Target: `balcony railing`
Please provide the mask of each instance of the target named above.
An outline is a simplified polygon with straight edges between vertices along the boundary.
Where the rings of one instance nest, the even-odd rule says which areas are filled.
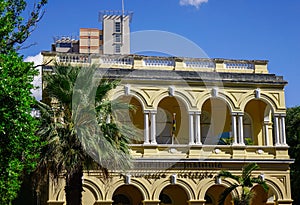
[[[219,72],[229,72],[252,73],[268,73],[267,65],[268,61],[264,60],[235,60],[219,59],[197,58],[164,57],[151,56],[129,55],[111,55],[81,54],[65,53],[47,52],[43,52],[44,59],[49,58],[55,59],[58,63],[83,64],[94,64],[99,65],[99,67],[113,68],[148,69],[174,70],[183,71],[189,71],[193,70],[196,71]]]
[[[175,158],[173,157],[184,159],[222,159],[226,160],[235,159],[251,159],[260,160],[289,159],[288,150],[288,146],[254,146],[220,145],[189,145],[177,144],[173,145],[169,144],[159,144],[155,145],[151,144],[147,145],[141,144],[130,144],[131,151],[131,155],[135,158]]]

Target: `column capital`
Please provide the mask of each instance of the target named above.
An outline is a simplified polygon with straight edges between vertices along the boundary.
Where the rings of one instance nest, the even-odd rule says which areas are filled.
[[[274,113],[274,117],[286,117],[286,113]]]
[[[243,116],[244,114],[244,112],[238,111],[234,112],[231,112],[231,115],[234,116]]]
[[[194,113],[197,115],[201,115],[201,111],[195,111]]]
[[[187,112],[191,115],[196,114],[201,114],[201,111],[196,110],[194,111],[189,111]]]
[[[149,113],[153,114],[157,114],[157,110],[149,110]]]

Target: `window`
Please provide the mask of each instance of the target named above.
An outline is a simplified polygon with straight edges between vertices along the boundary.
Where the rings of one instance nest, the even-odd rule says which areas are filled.
[[[103,34],[99,35],[99,40],[103,40],[103,35],[101,35]]]
[[[121,45],[120,44],[116,44],[115,47],[115,53],[120,53],[121,51]]]
[[[115,34],[115,39],[114,37],[115,43],[121,43],[121,34]]]
[[[99,48],[99,50],[103,50],[103,45],[100,45]]]
[[[115,31],[116,33],[120,33],[121,31],[121,22],[115,22]]]

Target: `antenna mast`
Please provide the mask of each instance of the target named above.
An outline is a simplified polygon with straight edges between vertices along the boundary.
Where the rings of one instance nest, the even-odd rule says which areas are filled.
[[[122,16],[124,16],[124,11],[125,13],[124,8],[124,0],[122,0]]]

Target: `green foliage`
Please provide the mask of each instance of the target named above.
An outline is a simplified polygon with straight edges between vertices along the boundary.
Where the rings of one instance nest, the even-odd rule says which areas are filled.
[[[224,203],[227,197],[231,192],[241,186],[242,190],[242,194],[238,196],[233,199],[235,205],[249,205],[250,203],[251,198],[253,197],[253,192],[252,194],[251,189],[254,185],[254,183],[256,183],[262,186],[266,192],[267,192],[269,188],[268,187],[266,183],[259,177],[252,177],[252,172],[255,170],[259,169],[259,166],[255,163],[249,163],[243,167],[242,174],[243,175],[239,176],[234,175],[228,171],[224,170],[221,170],[218,175],[218,177],[225,178],[230,178],[236,181],[237,182],[231,185],[231,186],[226,188],[222,193],[219,199],[219,205],[224,205]]]
[[[253,138],[245,138],[244,141],[245,139],[245,144],[248,145],[254,145],[254,143],[252,139]]]
[[[40,147],[39,139],[34,135],[37,122],[30,114],[32,105],[35,103],[30,91],[33,87],[31,84],[33,76],[37,74],[31,63],[24,63],[22,57],[19,57],[16,51],[25,41],[31,33],[42,15],[42,7],[46,4],[47,0],[43,0],[36,4],[26,19],[22,17],[26,8],[26,1],[20,0],[0,0],[0,197],[0,204],[9,204],[16,197],[22,182],[22,177],[36,166],[36,161],[38,157],[38,152],[37,148]]]
[[[36,72],[31,63],[25,63],[22,58],[18,56],[14,51],[7,54],[0,54],[0,174],[0,204],[7,204],[15,198],[20,187],[23,174],[30,172],[36,165],[36,160],[38,157],[37,151],[40,144],[39,138],[35,136],[37,121],[30,115],[31,107],[35,102],[30,91],[33,87],[31,83]]]
[[[291,168],[291,179],[292,197],[293,201],[294,199],[294,204],[299,204],[300,202],[299,189],[300,191],[300,106],[296,106],[298,107],[289,108],[287,109],[286,122],[286,130],[287,142],[290,147],[289,150],[289,154],[291,158],[295,159],[295,162],[290,166]]]
[[[26,1],[22,0],[0,0],[0,53],[7,53],[12,50],[18,49],[17,44],[18,46],[22,45],[32,32],[43,14],[42,8],[47,2],[47,0],[42,0],[34,5],[34,8],[28,13],[30,13],[27,19],[21,16],[25,10],[27,5]]]

